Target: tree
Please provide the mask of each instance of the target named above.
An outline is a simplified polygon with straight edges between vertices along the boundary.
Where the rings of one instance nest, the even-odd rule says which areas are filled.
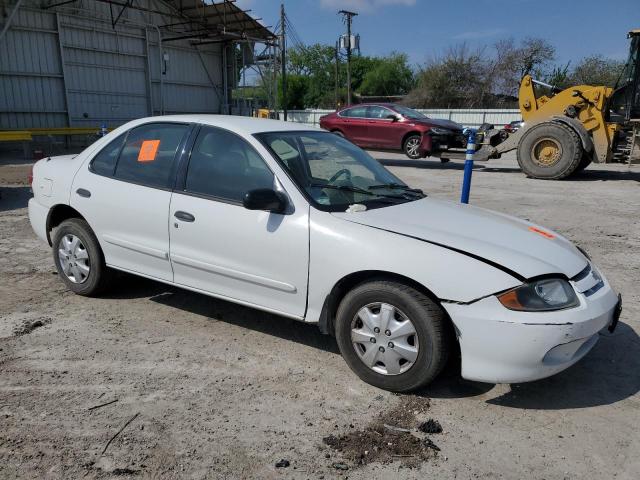
[[[414,81],[414,76],[411,69],[408,65],[408,58],[406,54],[394,53],[387,57],[379,59],[376,66],[366,72],[359,87],[359,93],[363,95],[378,96],[402,95],[407,93],[412,88]]]
[[[569,71],[570,61],[566,65],[562,66],[555,66],[545,77],[544,81],[549,84],[562,89],[566,88],[571,85],[571,76]]]
[[[485,74],[487,66],[482,49],[472,52],[465,43],[448,49],[443,56],[435,58],[424,65],[418,74],[416,86],[408,95],[404,102],[416,108],[458,108],[465,107],[470,108],[482,106],[483,93],[486,89],[485,82]]]
[[[306,107],[317,107],[321,105],[326,97],[328,92],[334,92],[335,86],[334,70],[335,56],[335,48],[328,45],[316,44],[309,46],[304,46],[293,48],[288,50],[288,72],[294,75],[303,76],[306,80],[306,90],[304,96],[303,102]]]
[[[309,80],[307,76],[296,74],[291,75],[287,75],[287,109],[294,110],[300,110],[306,108],[305,99],[309,86]],[[278,83],[278,107],[282,109],[283,101],[282,82],[279,76]]]
[[[526,37],[522,42],[517,51],[517,67],[519,68],[520,78],[528,74],[541,76],[545,73],[544,68],[555,60],[555,47],[546,40],[541,38]]]
[[[593,55],[582,59],[574,68],[570,76],[570,83],[576,85],[591,85],[595,86],[600,85],[614,87],[625,65],[625,62],[612,59],[605,58],[601,55]]]
[[[521,41],[519,45],[511,38],[498,41],[494,45],[495,55],[492,60],[492,66],[493,78],[487,79],[493,86],[493,93],[516,97],[522,76],[529,74],[537,78],[544,78],[550,73],[549,69],[555,58],[555,48],[545,39],[528,37]]]

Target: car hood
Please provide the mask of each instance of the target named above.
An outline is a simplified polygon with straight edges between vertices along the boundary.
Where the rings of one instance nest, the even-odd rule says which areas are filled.
[[[450,120],[440,119],[435,119],[430,118],[421,120],[411,119],[412,123],[416,123],[427,126],[436,127],[446,128],[458,132],[462,132],[463,128],[462,125]]]
[[[560,235],[545,228],[507,215],[472,206],[428,198],[416,201],[362,212],[346,213],[339,212],[332,214],[344,220],[411,237],[446,247],[501,267],[525,279],[547,274],[563,274],[570,278],[582,271],[587,264],[586,258],[572,243]]]

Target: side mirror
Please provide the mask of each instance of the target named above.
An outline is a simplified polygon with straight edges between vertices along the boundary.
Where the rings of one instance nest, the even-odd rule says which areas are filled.
[[[395,122],[399,120],[398,116],[396,115],[390,114],[389,116],[388,114],[386,118],[392,120],[390,121]]]
[[[274,213],[284,213],[287,206],[287,200],[283,194],[272,189],[265,188],[251,190],[246,193],[243,200],[243,205],[246,209],[268,211]]]

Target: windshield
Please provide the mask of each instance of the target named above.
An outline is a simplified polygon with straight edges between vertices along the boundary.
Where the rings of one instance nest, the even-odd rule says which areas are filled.
[[[347,140],[333,133],[308,131],[288,132],[271,132],[256,134],[257,138],[270,150],[309,199],[317,208],[327,211],[344,211],[354,204],[363,204],[367,209],[416,200],[425,196],[421,191],[410,188],[364,151]]]
[[[420,119],[424,119],[428,118],[427,116],[413,109],[404,106],[398,105],[394,105],[393,108],[399,113],[408,118]]]

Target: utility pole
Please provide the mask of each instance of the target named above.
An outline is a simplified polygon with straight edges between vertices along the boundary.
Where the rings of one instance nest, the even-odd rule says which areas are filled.
[[[338,111],[339,103],[339,42],[336,42],[335,51],[335,107]]]
[[[339,13],[343,15],[345,19],[347,27],[347,37],[346,41],[347,59],[347,68],[346,72],[347,80],[347,105],[351,105],[352,101],[351,86],[350,63],[351,59],[351,26],[353,17],[358,15],[357,13],[345,10],[340,10]]]
[[[284,3],[281,3],[281,13],[280,17],[281,33],[281,60],[282,92],[282,99],[283,117],[284,121],[287,121],[287,92],[286,69],[286,32],[285,30],[286,18],[284,6]]]

